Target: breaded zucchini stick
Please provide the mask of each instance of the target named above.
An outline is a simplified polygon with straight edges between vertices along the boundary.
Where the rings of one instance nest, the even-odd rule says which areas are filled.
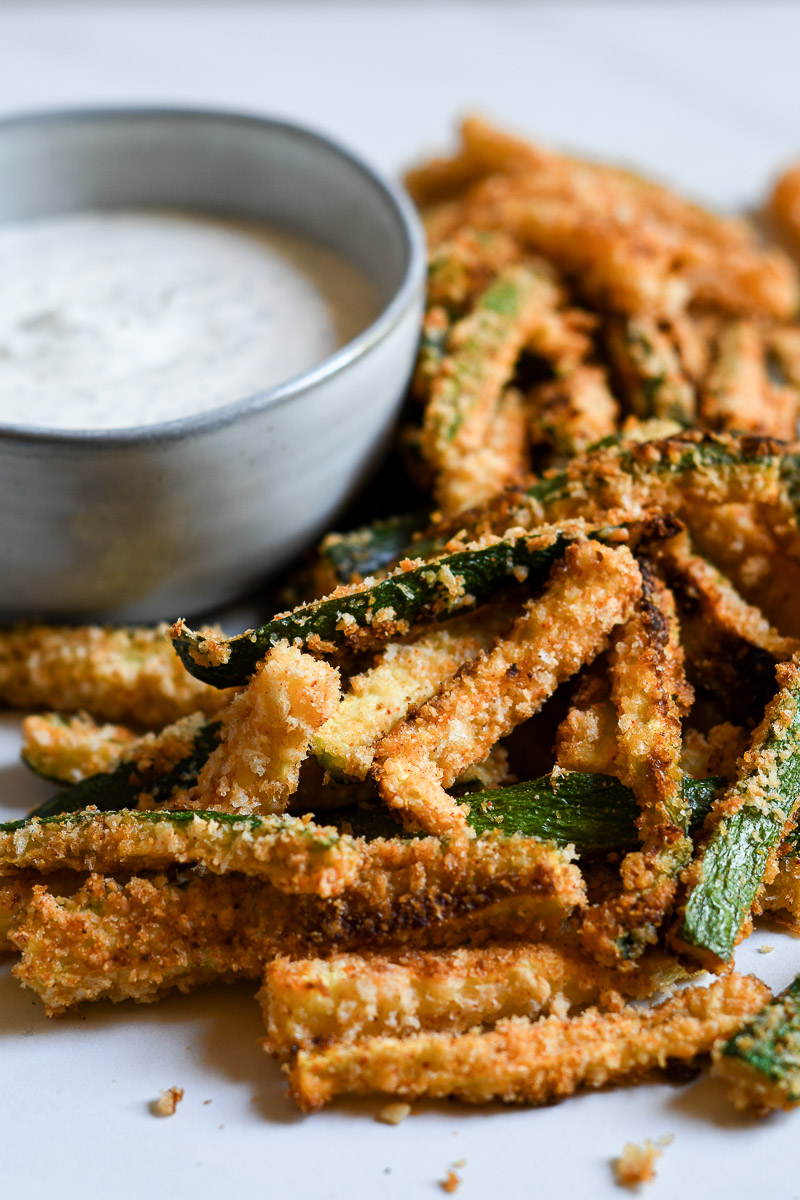
[[[707,820],[707,842],[686,875],[687,896],[673,931],[673,943],[710,970],[723,971],[732,958],[734,948],[748,924],[752,907],[764,881],[768,886],[776,875],[779,845],[792,823],[800,797],[800,669],[795,661],[777,666],[778,691],[765,713],[740,764],[738,778],[715,803]]]
[[[705,558],[693,551],[689,534],[685,532],[660,544],[655,551],[657,559],[669,576],[678,579],[698,607],[705,622],[720,631],[723,635],[734,636],[764,650],[777,661],[789,658],[800,649],[800,639],[784,637],[771,625],[759,608],[750,604],[741,596],[727,577]]]
[[[774,388],[770,383],[767,368],[764,334],[756,323],[748,321],[735,321],[723,328],[719,335],[716,358],[709,373],[701,397],[701,415],[703,423],[714,429],[728,429],[791,440],[797,436],[797,398],[791,390]]]
[[[64,712],[84,711],[101,721],[127,723],[157,729],[197,710],[214,715],[230,699],[230,695],[200,683],[185,671],[168,640],[166,624],[150,628],[20,626],[0,631],[0,703],[17,708],[53,709]]]
[[[317,825],[306,819],[285,816],[243,817],[220,813],[120,811],[106,814],[91,810],[62,817],[28,821],[10,829],[0,827],[0,871],[12,868],[29,868],[45,874],[62,869],[128,874],[151,871],[163,871],[177,865],[198,865],[214,873],[236,872],[264,879],[280,890],[292,893],[310,893],[326,896],[336,895],[352,884],[359,870],[368,869],[375,855],[368,845],[331,827]]]
[[[573,543],[555,569],[541,598],[527,602],[525,615],[516,622],[507,638],[469,665],[413,718],[401,724],[376,747],[373,773],[383,798],[411,826],[438,833],[465,826],[467,818],[445,790],[470,763],[483,760],[494,743],[536,712],[557,686],[603,650],[610,630],[628,617],[641,589],[639,572],[627,548],[612,549],[586,541]]]
[[[452,328],[447,353],[431,386],[423,421],[422,448],[426,459],[435,472],[435,499],[444,514],[456,513],[492,496],[499,489],[493,474],[480,474],[480,454],[486,442],[502,391],[511,378],[517,358],[541,313],[557,305],[560,293],[547,270],[533,265],[514,265],[506,268],[477,300],[475,309]]]
[[[531,394],[531,423],[533,442],[550,446],[558,455],[575,455],[583,452],[591,445],[616,432],[619,413],[619,407],[609,388],[605,372],[602,368],[584,365],[571,370],[561,378],[534,388]]]
[[[284,641],[273,647],[258,667],[246,689],[233,698],[221,715],[221,733],[218,747],[212,752],[189,795],[176,806],[232,812],[268,814],[283,811],[298,786],[300,765],[307,754],[312,736],[334,713],[340,697],[339,671]]]
[[[471,1104],[499,1100],[511,1103],[544,1104],[572,1094],[582,1087],[594,1088],[637,1081],[672,1059],[690,1060],[710,1050],[718,1038],[728,1036],[765,1003],[770,991],[755,977],[730,974],[707,988],[688,988],[650,1011],[627,1008],[617,1013],[599,1013],[595,1008],[573,1018],[547,1017],[535,1023],[516,1016],[502,1021],[490,1032],[443,1033],[427,1032],[405,1037],[378,1037],[316,1049],[301,1050],[287,1070],[292,1098],[303,1111],[315,1111],[338,1094],[382,1092],[407,1098],[452,1096]]]
[[[35,809],[31,815],[41,817],[78,812],[89,807],[104,810],[128,808],[150,808],[167,804],[178,804],[184,799],[186,789],[195,784],[199,772],[216,746],[219,738],[220,722],[206,718],[201,712],[180,719],[157,733],[148,733],[134,739],[121,755],[116,765],[84,778],[64,788]],[[74,761],[74,754],[69,754],[68,761]],[[52,760],[51,765],[56,770],[57,764]]]
[[[452,160],[439,160],[410,174],[407,181],[419,203],[453,200],[429,227],[435,237],[448,237],[461,225],[506,230],[580,280],[582,291],[601,307],[634,314],[675,315],[691,300],[736,312],[756,312],[790,320],[798,305],[798,283],[792,264],[782,252],[763,248],[755,232],[744,222],[714,216],[660,186],[629,171],[574,159],[511,137],[471,117],[462,126],[463,147]]]
[[[114,724],[98,724],[84,712],[69,716],[57,713],[31,714],[24,719],[22,726],[23,747],[20,755],[27,766],[41,777],[65,783],[77,783],[92,775],[109,772],[118,766],[125,754],[139,740],[137,734],[126,726]]]
[[[693,425],[696,420],[696,399],[694,386],[684,371],[674,345],[652,317],[645,314],[609,322],[606,335],[607,345],[611,359],[621,382],[630,409],[641,418],[654,418],[674,421],[683,426]]]
[[[602,961],[612,962],[635,958],[653,941],[677,890],[677,875],[691,857],[692,843],[688,833],[690,815],[683,788],[681,722],[693,699],[686,680],[674,602],[671,594],[642,559],[642,597],[633,615],[615,636],[609,664],[612,697],[617,711],[617,741],[616,774],[633,792],[641,809],[637,824],[643,848],[626,856],[621,868],[623,891],[587,912],[582,925],[583,946]]]
[[[564,1016],[572,1009],[608,1000],[616,1006],[621,995],[646,999],[683,976],[676,961],[661,954],[643,962],[636,973],[621,974],[599,967],[575,950],[545,943],[529,944],[493,944],[487,947],[434,951],[409,951],[393,954],[336,954],[329,958],[297,959],[278,958],[267,966],[260,995],[268,1037],[264,1047],[284,1061],[298,1049],[307,1049],[326,1043],[386,1035],[404,1037],[424,1030],[458,1032],[515,1016],[536,1017],[546,1012]]]
[[[72,898],[59,898],[36,886],[22,921],[10,937],[23,956],[14,971],[19,979],[38,993],[52,1014],[79,1002],[96,998],[152,1000],[175,985],[184,990],[215,977],[259,977],[265,963],[277,953],[297,955],[398,945],[448,946],[492,937],[541,936],[557,933],[574,908],[585,903],[583,881],[569,851],[533,839],[489,834],[476,839],[455,836],[443,842],[433,838],[372,842],[367,867],[341,895],[327,900],[314,895],[287,895],[264,881],[240,875],[190,874],[174,882],[164,876],[134,877],[125,884],[94,874]]]
[[[773,999],[727,1041],[714,1049],[712,1073],[729,1085],[729,1096],[737,1109],[754,1109],[761,1117],[779,1108],[788,1111],[800,1104],[800,977]]]
[[[488,650],[497,636],[513,622],[514,607],[498,605],[427,629],[410,641],[389,643],[372,668],[351,678],[348,689],[334,713],[312,738],[311,750],[321,764],[336,777],[365,780],[372,764],[375,745],[415,708],[430,700],[447,680],[480,652]]]
[[[410,632],[412,627],[471,611],[513,586],[545,584],[554,562],[561,558],[571,541],[587,538],[614,545],[622,541],[635,542],[643,537],[666,536],[667,523],[663,520],[638,522],[621,530],[605,523],[595,530],[580,518],[550,526],[537,519],[535,532],[520,529],[505,510],[502,536],[481,532],[476,541],[464,542],[465,530],[459,522],[440,545],[424,548],[436,557],[402,561],[393,573],[377,581],[369,578],[275,617],[260,627],[230,638],[218,638],[205,631],[190,631],[181,619],[170,630],[177,650],[190,672],[218,686],[246,683],[269,649],[283,639],[307,648],[316,654],[335,653],[340,647],[359,652],[377,648]],[[424,544],[420,540],[413,548],[419,552]]]

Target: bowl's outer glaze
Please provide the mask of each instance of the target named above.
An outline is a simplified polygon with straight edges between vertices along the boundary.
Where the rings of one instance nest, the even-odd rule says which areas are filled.
[[[0,220],[92,207],[177,207],[239,215],[281,224],[324,243],[350,259],[372,282],[384,307],[371,327],[321,366],[290,383],[198,417],[144,429],[67,434],[0,425],[0,616],[144,621],[193,614],[226,603],[290,560],[325,529],[377,461],[389,434],[413,364],[424,292],[424,239],[409,201],[324,137],[278,122],[215,113],[134,110],[51,115],[0,123]]]

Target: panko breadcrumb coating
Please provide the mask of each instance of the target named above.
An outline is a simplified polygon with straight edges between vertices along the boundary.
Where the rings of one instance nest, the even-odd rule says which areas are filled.
[[[260,995],[267,1031],[266,1048],[283,1060],[299,1048],[382,1035],[403,1037],[423,1030],[461,1032],[477,1025],[489,1025],[511,1016],[533,1017],[554,1012],[561,1016],[578,1007],[602,1002],[605,994],[613,1005],[621,1001],[621,995],[643,1000],[680,979],[682,972],[674,960],[657,954],[626,975],[603,968],[572,948],[538,942],[534,944],[494,944],[486,947],[436,951],[410,950],[395,954],[336,954],[329,958],[295,959],[280,957],[267,966]]]
[[[298,786],[300,765],[307,755],[312,735],[333,715],[340,697],[339,671],[284,641],[274,646],[255,672],[247,688],[233,698],[221,714],[222,730],[219,744],[202,769],[185,805],[200,809],[263,814],[283,812]]]
[[[465,817],[445,790],[469,763],[482,760],[494,743],[538,710],[559,684],[602,651],[609,631],[627,618],[640,591],[640,575],[627,547],[613,549],[588,541],[572,543],[554,570],[541,598],[527,603],[525,615],[517,621],[506,639],[500,640],[491,653],[472,662],[412,719],[402,724],[377,746],[373,771],[383,798],[412,825],[435,833],[465,825]]]
[[[534,1023],[519,1017],[503,1020],[490,1032],[422,1033],[403,1038],[381,1037],[300,1051],[286,1069],[292,1096],[303,1111],[315,1111],[337,1095],[381,1092],[409,1098],[453,1096],[470,1104],[499,1100],[511,1103],[544,1104],[582,1088],[634,1082],[672,1059],[690,1060],[709,1051],[719,1038],[728,1036],[764,1004],[770,994],[765,985],[753,977],[730,974],[706,988],[689,988],[650,1010],[626,1008],[620,1012],[603,1014],[593,1009],[573,1018],[546,1017]]]
[[[211,716],[228,702],[232,692],[213,688],[188,675],[167,638],[167,626],[163,624],[151,628],[73,627],[26,625],[0,631],[0,703],[16,708],[51,709],[66,712],[85,711],[98,720],[156,729],[198,710]]]
[[[277,954],[303,954],[400,944],[441,946],[490,937],[537,936],[558,932],[574,908],[585,903],[584,882],[568,851],[529,838],[490,835],[474,838],[455,835],[443,842],[433,838],[370,842],[372,860],[343,893],[331,899],[282,893],[263,880],[232,874],[221,876],[188,873],[174,882],[163,876],[135,877],[123,884],[96,874],[71,898],[57,897],[39,885],[10,939],[23,955],[14,970],[18,978],[41,996],[51,1014],[82,1001],[98,998],[152,1000],[173,986],[185,990],[216,977],[260,977],[264,964]]]

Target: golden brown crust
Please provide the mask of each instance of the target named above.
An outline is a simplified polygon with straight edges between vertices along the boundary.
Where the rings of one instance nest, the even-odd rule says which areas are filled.
[[[492,1032],[423,1033],[405,1038],[380,1037],[313,1050],[301,1050],[287,1070],[292,1097],[303,1111],[314,1111],[339,1094],[381,1092],[410,1098],[453,1096],[468,1103],[483,1103],[496,1099],[512,1103],[543,1104],[571,1094],[581,1087],[601,1087],[611,1083],[631,1083],[673,1059],[691,1059],[708,1051],[719,1038],[729,1036],[771,996],[766,986],[754,978],[731,974],[706,988],[689,988],[648,1012],[629,1008],[609,1015],[592,1010],[573,1018],[548,1017],[534,1023],[518,1017],[502,1021]]]
[[[232,699],[221,715],[222,729],[219,745],[210,755],[190,793],[175,806],[231,812],[267,814],[283,812],[298,786],[300,766],[307,754],[312,736],[333,714],[339,698],[339,671],[285,641],[274,646],[256,669],[246,689]]]
[[[75,895],[64,900],[37,886],[22,922],[10,936],[23,955],[14,973],[41,996],[50,1013],[95,998],[152,1000],[173,986],[185,990],[214,977],[259,976],[265,962],[278,953],[298,955],[397,944],[448,945],[495,936],[531,936],[557,932],[574,908],[586,902],[582,879],[568,852],[531,839],[490,835],[478,839],[453,836],[444,844],[432,838],[407,841],[377,841],[369,844],[369,858],[350,887],[333,899],[285,894],[264,881],[237,875],[199,875],[192,870],[176,882],[163,876],[135,877],[124,884],[94,874]]]
[[[150,628],[70,627],[27,625],[0,631],[0,703],[19,708],[53,709],[63,712],[85,711],[98,720],[158,728],[198,710],[210,715],[215,713],[231,698],[232,690],[219,690],[198,681],[185,670],[166,637],[167,625]]]
[[[628,616],[640,590],[639,574],[628,548],[611,549],[590,541],[570,544],[540,600],[528,602],[525,614],[489,654],[475,659],[412,719],[399,725],[376,749],[373,771],[383,799],[417,827],[438,833],[467,824],[464,815],[445,791],[468,763],[482,760],[495,742],[533,714],[558,685],[604,649],[607,633]]]
[[[656,954],[643,962],[636,971],[624,975],[598,966],[573,947],[543,943],[514,945],[493,943],[486,947],[435,951],[408,950],[389,954],[337,954],[325,959],[288,959],[281,956],[267,966],[260,995],[267,1031],[266,1048],[283,1060],[299,1048],[384,1035],[404,1037],[424,1030],[458,1032],[514,1016],[534,1017],[551,1012],[563,1017],[572,1010],[589,1004],[620,1005],[622,996],[646,999],[676,981],[682,974],[675,961]]]

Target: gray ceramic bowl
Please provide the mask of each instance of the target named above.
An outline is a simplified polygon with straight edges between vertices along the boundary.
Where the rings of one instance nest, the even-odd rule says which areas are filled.
[[[423,300],[425,265],[424,240],[416,215],[403,194],[342,148],[310,131],[269,119],[202,111],[123,110],[57,113],[0,121],[0,221],[92,208],[149,207],[183,208],[263,220],[305,235],[339,253],[359,268],[377,291],[382,311],[370,327],[316,368],[280,386],[193,418],[117,431],[50,431],[0,423],[0,617],[159,619],[200,612],[229,601],[294,557],[325,529],[373,466],[385,444],[412,368]]]

